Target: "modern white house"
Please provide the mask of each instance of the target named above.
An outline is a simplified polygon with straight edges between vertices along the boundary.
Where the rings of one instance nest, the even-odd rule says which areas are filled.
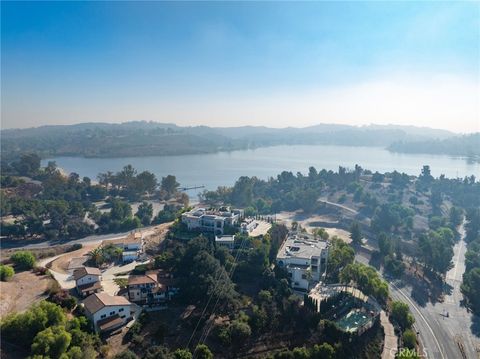
[[[208,232],[212,232],[218,235],[223,235],[225,226],[238,226],[240,219],[243,215],[243,211],[238,209],[231,209],[228,207],[222,207],[217,210],[207,210],[204,208],[197,208],[182,214],[182,222],[186,225],[189,230],[198,230]]]
[[[114,330],[126,324],[133,314],[132,309],[132,305],[125,297],[119,296],[112,296],[104,292],[92,294],[83,301],[86,316],[92,321],[96,332],[106,332]]]
[[[102,292],[101,277],[101,273],[98,268],[90,267],[80,267],[82,268],[75,269],[73,273],[73,277],[75,281],[76,285],[76,289],[80,296],[85,297],[94,293]]]
[[[328,255],[328,242],[323,240],[318,239],[306,234],[291,233],[283,244],[278,253],[276,261],[278,266],[285,268],[289,274],[292,288],[303,291],[308,291],[313,284],[320,281],[321,277],[324,272]]]
[[[165,303],[170,300],[172,296],[176,294],[177,289],[173,284],[172,278],[167,277],[160,271],[150,271],[143,275],[129,275],[127,288],[129,300],[140,305],[152,306]]]
[[[231,252],[234,248],[235,242],[235,235],[223,235],[221,236],[215,236],[215,244],[217,248],[222,247],[224,247],[230,250]]]

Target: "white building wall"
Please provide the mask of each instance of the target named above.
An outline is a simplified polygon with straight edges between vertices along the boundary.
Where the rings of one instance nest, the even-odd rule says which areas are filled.
[[[127,262],[137,260],[138,258],[138,254],[136,253],[132,254],[122,254],[122,258],[123,262]]]
[[[90,317],[96,327],[98,322],[98,321],[112,316],[116,314],[124,318],[122,318],[124,322],[131,316],[130,309],[131,311],[131,305],[123,305],[119,306],[108,306],[104,307],[95,313]]]
[[[142,249],[142,244],[140,243],[129,243],[125,245],[125,250],[128,250],[137,251]]]
[[[92,275],[87,275],[81,278],[76,281],[76,285],[77,287],[83,285],[91,283],[97,282],[100,280],[100,276]]]
[[[289,271],[292,275],[291,279],[292,285],[293,287],[297,288],[301,288],[307,290],[309,289],[309,283],[308,279],[304,278],[302,278],[302,276],[306,276],[306,271],[302,269],[292,268],[290,268]]]

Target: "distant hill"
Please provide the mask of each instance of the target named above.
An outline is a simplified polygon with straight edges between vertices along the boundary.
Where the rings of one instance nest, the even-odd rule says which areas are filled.
[[[471,160],[480,161],[480,133],[469,134],[471,135],[456,136],[441,140],[407,141],[396,142],[390,145],[388,149],[393,152],[413,153],[442,154],[465,157]]]
[[[99,123],[84,123],[72,125],[46,126],[24,129],[10,129],[1,131],[1,145],[2,159],[12,159],[24,152],[35,152],[42,157],[67,156],[100,157],[114,157],[164,155],[175,155],[208,153],[278,145],[309,144],[322,144],[360,146],[390,146],[394,143],[400,143],[442,140],[455,135],[447,131],[409,126],[366,126],[360,127],[344,125],[323,124],[302,128],[271,128],[259,126],[225,127],[226,128],[205,126],[183,127],[174,124],[138,121],[119,124]]]

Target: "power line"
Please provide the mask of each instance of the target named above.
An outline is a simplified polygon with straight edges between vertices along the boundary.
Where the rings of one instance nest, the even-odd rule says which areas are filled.
[[[208,336],[210,331],[213,326],[213,321],[211,324],[206,326],[194,350],[193,357],[195,358],[196,351],[199,344],[204,344]],[[244,246],[247,237],[246,237],[242,239],[242,241],[240,247],[237,251],[233,264],[228,275],[229,278],[231,278],[236,267],[236,263],[238,259],[240,253]],[[211,315],[215,315],[215,311],[220,299],[220,296],[218,295],[214,306]],[[223,283],[222,292],[225,287],[226,287],[227,283]]]

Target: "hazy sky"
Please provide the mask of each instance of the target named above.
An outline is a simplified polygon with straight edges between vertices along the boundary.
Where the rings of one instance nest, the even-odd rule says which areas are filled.
[[[480,132],[480,2],[389,2],[236,3],[98,2],[1,2],[1,52],[2,128],[74,123],[90,121],[115,122],[138,120],[172,122],[182,125],[209,125],[218,126],[263,125],[275,127],[304,126],[320,123],[367,124],[407,124],[448,129],[457,132]]]

